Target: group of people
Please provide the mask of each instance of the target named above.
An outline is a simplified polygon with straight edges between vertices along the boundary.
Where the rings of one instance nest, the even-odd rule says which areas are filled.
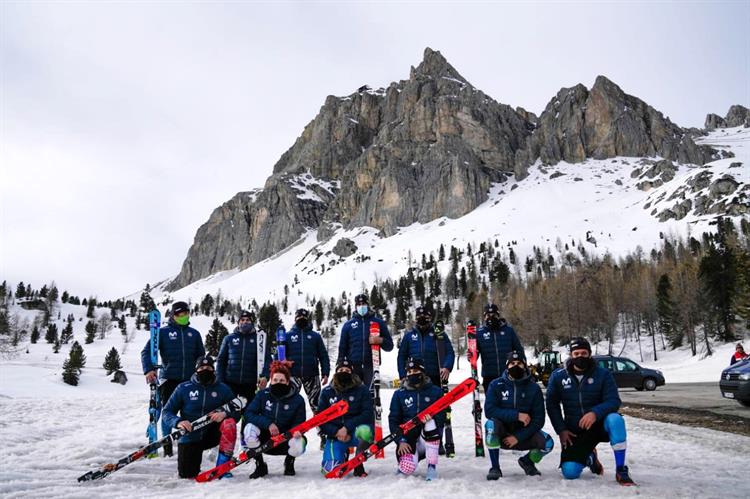
[[[319,426],[322,473],[326,473],[372,444],[374,436],[373,344],[388,352],[395,347],[386,322],[369,308],[367,295],[357,295],[353,315],[342,327],[334,375],[322,337],[314,330],[308,310],[296,310],[294,325],[286,335],[286,361],[273,360],[268,342],[258,349],[259,333],[254,312],[242,311],[236,329],[224,338],[216,360],[206,355],[199,332],[190,326],[188,303],[174,302],[168,325],[159,330],[161,364],[159,388],[162,402],[162,429],[165,434],[173,428],[192,429],[189,422],[220,407],[239,394],[249,400],[243,411],[234,415],[218,411],[211,414],[214,424],[183,436],[177,446],[179,477],[192,478],[199,474],[203,451],[218,446],[217,466],[231,458],[235,447],[239,425],[241,445],[246,449],[256,449],[270,438],[307,420],[306,405],[301,393],[303,389],[314,414],[344,399],[348,402],[348,413]],[[491,466],[486,479],[497,480],[501,477],[500,449],[527,451],[517,462],[526,475],[540,475],[535,465],[554,448],[553,437],[542,430],[548,415],[561,445],[561,468],[564,479],[577,479],[587,466],[595,474],[604,474],[595,446],[609,440],[615,455],[617,483],[633,485],[625,462],[626,438],[624,418],[617,412],[621,403],[612,373],[594,363],[588,341],[577,337],[570,342],[570,358],[565,367],[554,372],[549,380],[546,399],[530,372],[522,344],[513,328],[503,319],[497,306],[491,303],[484,308],[483,323],[477,332],[477,350],[482,365],[481,376],[485,394],[486,440]],[[441,397],[456,358],[452,343],[426,307],[416,308],[414,328],[404,333],[398,347],[399,388],[392,397],[387,421],[391,432]],[[426,480],[436,480],[446,414],[440,413],[396,442],[397,474],[413,475],[421,459],[427,461]],[[284,475],[295,475],[294,462],[307,449],[307,437],[296,432],[288,442],[273,449],[269,454],[284,455]],[[149,384],[158,378],[150,358],[150,339],[142,351],[143,370]],[[268,475],[268,469],[261,453],[257,454],[251,480]],[[354,476],[367,476],[363,464],[354,469]],[[164,446],[165,456],[173,453],[171,446]]]

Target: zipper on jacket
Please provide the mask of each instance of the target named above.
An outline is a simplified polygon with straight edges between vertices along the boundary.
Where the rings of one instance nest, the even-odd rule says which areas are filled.
[[[240,374],[239,378],[238,383],[243,383],[243,375],[242,377],[244,370],[244,355],[246,343],[247,338],[243,337],[242,346],[240,365]]]
[[[515,381],[513,381],[514,395],[514,409],[517,409],[517,386]]]
[[[186,379],[185,372],[185,352],[184,337],[185,333],[181,326],[180,328],[181,334],[180,333],[181,338],[182,350],[182,369],[181,373],[182,375],[182,379]]]
[[[494,331],[492,335],[493,337],[493,341],[495,349],[496,354],[497,370],[499,376],[501,374],[500,369],[500,362],[499,353],[497,345],[497,335]]]

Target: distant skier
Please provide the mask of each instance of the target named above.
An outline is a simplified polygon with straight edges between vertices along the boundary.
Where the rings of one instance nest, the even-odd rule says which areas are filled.
[[[578,337],[572,339],[569,345],[571,358],[566,362],[566,366],[553,372],[548,382],[546,402],[547,410],[552,425],[559,437],[562,449],[561,454],[561,466],[563,477],[567,479],[577,479],[586,465],[596,474],[603,475],[603,467],[597,456],[596,447],[598,443],[609,441],[614,452],[617,482],[624,486],[634,485],[625,462],[627,443],[627,436],[624,418],[617,412],[621,403],[616,383],[610,371],[597,365],[591,356],[591,346],[585,338]]]
[[[159,334],[158,346],[161,363],[159,392],[162,408],[166,404],[173,392],[179,384],[191,378],[196,360],[204,356],[205,351],[201,335],[197,330],[189,326],[190,322],[190,313],[188,304],[179,300],[172,305],[172,316],[169,320],[168,325],[160,329]],[[141,352],[141,359],[143,371],[148,384],[152,383],[157,380],[157,373],[150,356],[151,339],[149,339]],[[164,445],[164,456],[173,456],[172,443]],[[169,434],[170,426],[162,419],[162,435]]]
[[[270,369],[271,375],[269,387],[258,392],[252,402],[245,408],[244,417],[247,423],[243,433],[247,448],[254,449],[261,446],[272,437],[289,430],[293,427],[304,422],[306,418],[305,403],[295,384],[291,382],[291,375],[288,361],[273,361]],[[292,439],[268,451],[269,455],[286,455],[284,463],[284,475],[289,476],[295,475],[294,460],[304,453],[307,440],[300,432],[295,432]],[[256,467],[249,479],[257,479],[268,475],[268,468],[263,458],[263,454],[259,453],[255,458]]]
[[[501,317],[497,305],[489,304],[484,307],[484,324],[477,330],[477,347],[480,357],[482,366],[481,370],[482,384],[486,395],[492,381],[497,378],[504,372],[506,359],[509,353],[513,351],[520,352],[525,358],[524,349],[514,329]]]
[[[746,353],[742,344],[738,343],[736,346],[736,351],[732,356],[730,360],[730,366],[738,362],[744,361],[744,360],[748,359],[748,354]]]
[[[371,345],[378,344],[382,350],[388,352],[392,350],[394,345],[386,323],[369,308],[367,296],[361,293],[355,297],[355,304],[356,308],[352,318],[342,326],[339,344],[337,360],[348,359],[353,366],[354,372],[364,383],[369,389],[373,378],[373,363]],[[379,336],[370,336],[370,326],[373,322],[377,323],[380,331]]]
[[[443,394],[440,385],[433,384],[425,372],[425,368],[420,359],[410,358],[406,363],[406,378],[402,385],[393,395],[390,406],[389,419],[389,428],[391,433],[397,431],[400,425],[413,418],[420,412],[440,398]],[[438,478],[437,469],[441,431],[445,421],[445,413],[441,412],[422,426],[401,437],[398,441],[396,452],[398,461],[398,474],[409,475],[414,473],[420,460],[426,459],[427,463],[426,479],[429,481]]]
[[[541,389],[531,377],[524,358],[520,352],[511,352],[508,356],[505,371],[502,376],[492,381],[486,396],[485,413],[487,420],[485,424],[487,445],[492,466],[487,475],[487,480],[496,480],[502,477],[499,461],[499,449],[518,450],[530,450],[517,461],[527,476],[540,475],[535,465],[552,450],[554,443],[552,437],[542,430],[545,420],[544,398]]]
[[[254,313],[249,311],[243,311],[239,317],[238,324],[234,331],[223,339],[217,359],[217,376],[219,380],[227,384],[236,395],[241,395],[247,398],[249,404],[252,400],[258,388],[262,389],[266,387],[271,361],[271,350],[267,340],[258,344],[259,337],[256,327],[256,317]],[[263,349],[263,354],[259,358],[259,349]]]
[[[415,312],[416,324],[412,330],[405,333],[399,345],[397,364],[400,379],[406,379],[406,363],[409,358],[419,359],[425,367],[425,372],[430,378],[434,385],[441,386],[441,380],[447,380],[453,368],[455,356],[452,345],[447,335],[443,335],[441,340],[436,337],[432,322],[432,314],[423,306],[418,306]],[[443,342],[445,352],[440,359],[439,351],[443,349],[438,346],[438,340]]]
[[[338,361],[331,383],[322,390],[317,410],[322,411],[341,400],[347,401],[349,406],[348,412],[344,416],[325,423],[320,428],[325,440],[322,462],[322,468],[324,472],[328,472],[348,459],[349,448],[356,448],[357,452],[364,450],[372,441],[374,420],[373,405],[368,389],[354,372],[354,366],[345,358]],[[363,466],[359,465],[353,472],[355,476],[363,477],[367,475]]]
[[[179,384],[165,406],[162,415],[162,421],[170,428],[182,428],[189,432],[192,430],[191,422],[232,400],[234,395],[229,387],[216,379],[213,358],[209,356],[199,358],[195,364],[195,372],[189,381]],[[203,451],[218,446],[217,466],[231,459],[236,441],[236,418],[240,415],[218,412],[210,417],[216,423],[185,435],[178,442],[178,473],[181,478],[193,478],[200,473]]]

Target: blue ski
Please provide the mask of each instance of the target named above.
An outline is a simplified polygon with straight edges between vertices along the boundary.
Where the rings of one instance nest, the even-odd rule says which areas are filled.
[[[150,383],[149,418],[148,428],[146,433],[150,443],[158,442],[158,434],[157,425],[160,417],[161,409],[161,404],[158,386],[158,376],[156,381]],[[150,343],[150,349],[151,361],[156,371],[159,367],[158,362],[159,333],[161,325],[161,316],[159,310],[155,309],[149,313]],[[148,457],[156,457],[156,453],[150,453]]]

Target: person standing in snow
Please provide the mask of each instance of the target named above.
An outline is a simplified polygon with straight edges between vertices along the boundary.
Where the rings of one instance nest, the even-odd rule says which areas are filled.
[[[200,473],[203,451],[218,446],[217,466],[231,459],[236,441],[236,414],[228,414],[219,410],[209,417],[215,423],[193,432],[191,422],[231,401],[235,397],[229,387],[216,379],[213,358],[209,356],[199,358],[195,364],[195,371],[190,380],[179,384],[165,406],[161,420],[170,428],[182,429],[189,432],[178,441],[178,473],[181,478],[193,478]]]
[[[552,437],[542,430],[545,420],[544,398],[541,389],[531,377],[524,358],[519,352],[511,352],[508,356],[505,370],[503,375],[491,382],[486,397],[485,408],[486,424],[486,442],[492,466],[487,475],[487,480],[496,480],[502,477],[499,461],[500,449],[513,450],[530,450],[517,460],[527,476],[541,475],[535,465],[555,447]]]
[[[247,423],[243,433],[247,448],[251,450],[260,447],[272,437],[289,430],[305,421],[306,415],[304,399],[299,393],[298,388],[291,380],[291,375],[288,361],[273,361],[270,370],[271,375],[269,387],[258,392],[253,400],[245,409],[244,416]],[[294,460],[305,452],[307,440],[300,432],[295,432],[292,439],[277,446],[266,453],[270,455],[285,455],[284,468],[284,476],[295,476]],[[255,456],[256,467],[249,479],[257,479],[268,475],[268,468],[261,452]]]
[[[406,379],[406,363],[409,358],[419,359],[425,367],[425,371],[434,385],[441,386],[441,381],[447,381],[454,364],[455,354],[451,343],[447,335],[442,335],[442,339],[438,339],[432,324],[432,314],[423,306],[418,306],[415,312],[416,324],[412,330],[405,333],[399,345],[397,364],[400,379]],[[444,351],[443,357],[440,359],[440,350]],[[441,341],[444,345],[438,345]]]
[[[373,403],[368,389],[354,372],[354,365],[345,358],[338,361],[331,384],[322,389],[318,406],[319,411],[323,411],[340,400],[345,400],[349,404],[347,413],[320,426],[321,433],[325,439],[321,466],[325,474],[348,459],[348,448],[355,447],[357,452],[361,452],[372,442],[374,421]],[[353,471],[354,475],[360,477],[368,476],[363,465],[359,465]]]
[[[259,336],[256,329],[256,317],[254,313],[249,311],[242,311],[238,321],[238,325],[233,332],[222,340],[217,359],[217,376],[219,380],[227,384],[235,394],[245,397],[250,404],[258,387],[262,389],[266,387],[271,361],[271,350],[266,340],[259,343]]]
[[[624,418],[617,412],[621,403],[616,383],[610,371],[597,365],[591,355],[591,346],[585,338],[575,337],[569,343],[570,357],[565,367],[553,371],[548,383],[546,402],[547,412],[553,427],[558,435],[562,449],[561,456],[561,468],[564,479],[578,479],[584,467],[588,466],[593,473],[603,475],[603,467],[597,456],[596,447],[598,443],[609,441],[613,450],[616,464],[616,482],[626,486],[635,485],[625,464],[627,441],[627,436]]]
[[[432,383],[429,376],[425,372],[425,367],[420,359],[411,358],[405,363],[406,373],[406,378],[402,385],[394,394],[391,400],[389,416],[389,428],[391,433],[398,431],[400,425],[413,418],[420,412],[432,404],[443,395],[441,387]],[[445,421],[445,410],[432,417],[423,425],[402,436],[398,441],[396,452],[398,463],[398,473],[407,476],[413,474],[417,467],[420,460],[426,459],[427,463],[426,480],[430,481],[438,478],[437,469],[439,454],[440,437]]]
[[[513,351],[519,352],[525,359],[524,349],[514,329],[501,317],[497,305],[489,304],[484,307],[484,324],[477,330],[477,348],[482,364],[481,372],[483,388],[486,394],[492,381],[500,376],[505,371],[505,362],[509,353]]]
[[[345,358],[353,365],[355,374],[363,381],[366,387],[370,389],[373,378],[373,362],[371,345],[380,345],[381,350],[388,352],[392,350],[394,345],[386,323],[369,308],[367,295],[361,294],[355,297],[355,311],[352,318],[343,325],[341,331],[338,352],[337,362]],[[379,336],[370,336],[370,327],[372,323],[377,323],[379,330]]]
[[[198,359],[205,355],[204,345],[200,333],[190,326],[190,311],[187,303],[179,301],[172,304],[172,313],[167,326],[160,328],[158,339],[158,348],[161,361],[159,392],[161,403],[163,408],[178,385],[190,379],[193,374],[193,367]],[[151,359],[151,339],[149,339],[141,352],[141,359],[143,371],[148,384],[156,382],[157,378],[156,368]],[[163,436],[170,432],[170,427],[162,417],[161,427]],[[172,456],[173,452],[172,443],[163,446],[165,456]]]
[[[736,351],[732,356],[730,360],[730,366],[738,362],[748,359],[748,354],[746,353],[742,344],[738,343],[736,346]]]

